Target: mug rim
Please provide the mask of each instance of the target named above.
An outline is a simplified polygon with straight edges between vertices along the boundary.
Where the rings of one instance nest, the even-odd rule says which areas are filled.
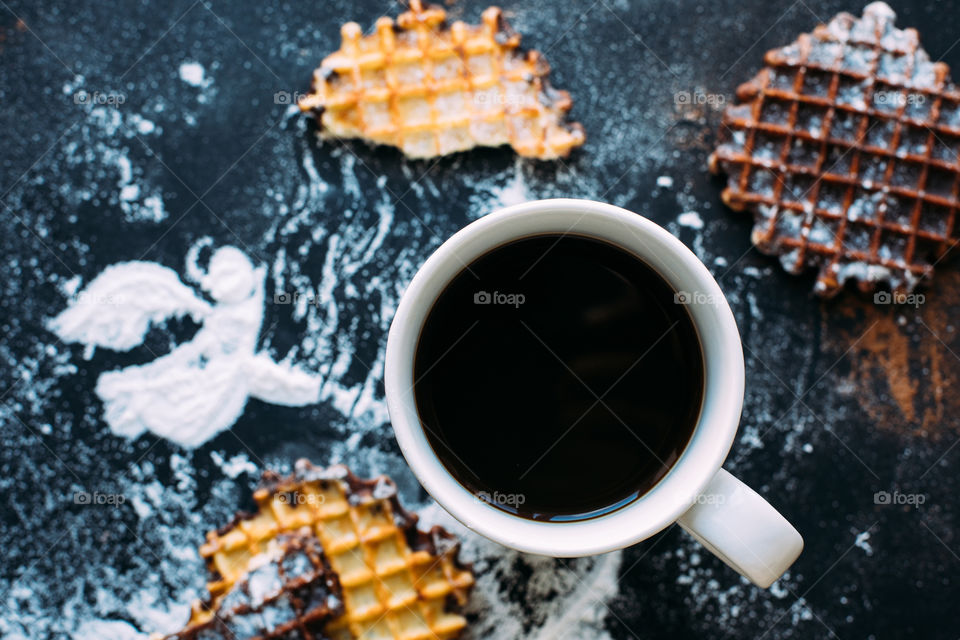
[[[738,429],[744,389],[744,363],[739,333],[731,310],[718,284],[702,262],[679,240],[651,220],[611,204],[579,199],[548,199],[508,206],[475,220],[450,237],[423,263],[403,293],[389,331],[385,360],[384,382],[388,409],[394,432],[405,459],[426,491],[446,510],[468,528],[502,544],[526,552],[559,557],[571,557],[608,552],[641,541],[669,526],[690,508],[725,460]],[[704,391],[700,414],[687,446],[664,476],[642,496],[612,512],[587,519],[570,521],[535,521],[503,511],[478,499],[446,469],[427,440],[417,410],[413,390],[414,357],[422,328],[436,298],[456,275],[482,254],[513,239],[552,233],[584,235],[609,242],[635,255],[657,271],[677,293],[688,292],[697,297],[688,307],[704,354]]]

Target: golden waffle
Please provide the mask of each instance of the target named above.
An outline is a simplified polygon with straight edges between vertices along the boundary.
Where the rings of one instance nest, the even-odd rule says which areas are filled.
[[[820,270],[814,291],[823,296],[835,295],[848,280],[867,292],[883,282],[896,292],[906,292],[932,276],[933,266],[955,242],[960,170],[960,90],[950,82],[947,65],[929,60],[914,29],[898,30],[894,25],[895,13],[884,3],[876,2],[867,6],[860,20],[844,12],[787,46],[765,54],[766,68],[736,91],[739,104],[729,106],[724,115],[720,144],[710,159],[711,170],[729,175],[722,199],[732,208],[754,213],[753,243],[764,253],[778,255],[785,269],[794,274],[811,267]]]
[[[459,21],[447,26],[445,10],[410,0],[409,10],[399,15],[395,24],[389,16],[378,19],[374,33],[363,37],[360,26],[352,21],[341,28],[342,48],[324,59],[314,74],[312,92],[298,102],[303,111],[317,111],[323,134],[335,137],[365,139],[375,143],[396,146],[410,158],[429,158],[481,146],[511,145],[519,155],[543,159],[563,157],[586,140],[581,125],[563,121],[572,104],[569,94],[552,88],[548,83],[549,66],[537,51],[520,51],[520,36],[507,27],[497,6],[483,11],[481,25],[468,25]]]
[[[360,480],[340,465],[324,470],[300,459],[292,476],[283,478],[273,474],[264,474],[264,485],[253,494],[258,507],[257,514],[238,516],[230,525],[209,534],[199,553],[206,559],[214,579],[207,585],[212,597],[225,593],[245,574],[251,560],[281,534],[308,527],[319,540],[332,569],[338,575],[345,613],[326,624],[325,633],[332,640],[355,638],[374,640],[394,638],[408,640],[445,639],[457,637],[466,624],[465,618],[446,609],[449,602],[464,603],[474,580],[470,569],[458,563],[459,542],[438,526],[425,533],[416,529],[417,516],[401,509],[393,482],[385,476],[371,480]]]
[[[300,531],[275,537],[260,543],[256,553],[248,557],[235,582],[223,588],[208,602],[194,605],[191,619],[185,630],[167,640],[201,640],[215,638],[248,639],[252,640],[296,637],[308,640],[324,638],[324,629],[330,620],[342,616],[344,609],[338,580],[326,561],[321,544],[308,526]]]

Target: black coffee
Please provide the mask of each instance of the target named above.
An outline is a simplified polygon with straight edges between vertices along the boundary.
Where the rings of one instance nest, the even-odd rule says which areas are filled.
[[[507,243],[478,258],[453,279],[431,309],[420,337],[414,366],[415,396],[422,424],[435,453],[458,481],[481,499],[512,513],[537,520],[576,520],[608,513],[640,497],[665,475],[687,444],[699,415],[703,392],[703,359],[696,331],[686,307],[675,302],[675,292],[657,272],[636,257],[608,243],[580,236],[540,235]]]

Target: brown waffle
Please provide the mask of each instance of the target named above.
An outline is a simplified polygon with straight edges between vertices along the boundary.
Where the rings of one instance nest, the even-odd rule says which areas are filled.
[[[427,532],[416,530],[417,517],[401,508],[393,482],[387,477],[361,481],[341,465],[322,470],[301,459],[289,478],[265,473],[263,486],[253,494],[258,507],[257,514],[242,514],[226,527],[209,534],[199,553],[206,559],[213,577],[208,586],[212,599],[232,591],[254,559],[281,534],[308,529],[319,541],[342,590],[343,613],[324,624],[325,637],[335,640],[358,638],[373,640],[400,638],[407,640],[447,639],[457,637],[467,623],[464,617],[448,610],[449,603],[463,604],[474,581],[471,570],[458,562],[459,543],[439,526]]]
[[[308,527],[295,533],[283,534],[260,543],[256,553],[249,556],[236,581],[219,591],[209,602],[196,604],[186,629],[167,640],[200,640],[222,638],[260,640],[295,637],[310,640],[324,638],[324,629],[329,621],[343,615],[344,609],[339,582],[327,563],[321,544]]]
[[[764,253],[778,255],[785,269],[794,274],[811,267],[820,270],[814,291],[823,296],[835,295],[848,279],[867,292],[883,282],[896,292],[906,292],[932,276],[934,263],[955,243],[960,166],[960,90],[950,82],[947,65],[929,60],[915,29],[896,30],[893,11],[881,1],[866,6],[861,19],[843,12],[786,47],[769,51],[765,57],[766,68],[736,91],[739,104],[729,106],[724,115],[720,144],[710,159],[711,170],[729,175],[722,199],[732,208],[754,213],[753,243]]]
[[[586,140],[581,125],[563,121],[572,104],[569,93],[552,89],[548,82],[549,66],[538,52],[519,50],[520,36],[507,27],[497,6],[483,11],[481,25],[468,25],[459,21],[447,26],[445,10],[410,0],[409,10],[399,15],[395,24],[389,16],[378,19],[374,34],[363,36],[360,26],[352,21],[341,28],[342,48],[324,59],[314,74],[312,92],[298,102],[303,111],[317,111],[323,134],[335,137],[356,138],[398,147],[410,158],[429,158],[481,146],[511,145],[520,155],[544,159],[563,157]]]

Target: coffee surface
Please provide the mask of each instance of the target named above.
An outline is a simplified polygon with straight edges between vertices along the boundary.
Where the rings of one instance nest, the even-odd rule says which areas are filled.
[[[457,480],[480,499],[520,516],[541,520],[575,520],[597,516],[624,506],[645,493],[664,476],[687,444],[698,419],[703,393],[703,360],[697,334],[686,306],[675,301],[675,292],[659,274],[635,256],[606,242],[574,235],[540,235],[499,246],[465,267],[442,292],[428,315],[419,340],[414,367],[414,392],[421,422],[434,452]]]

